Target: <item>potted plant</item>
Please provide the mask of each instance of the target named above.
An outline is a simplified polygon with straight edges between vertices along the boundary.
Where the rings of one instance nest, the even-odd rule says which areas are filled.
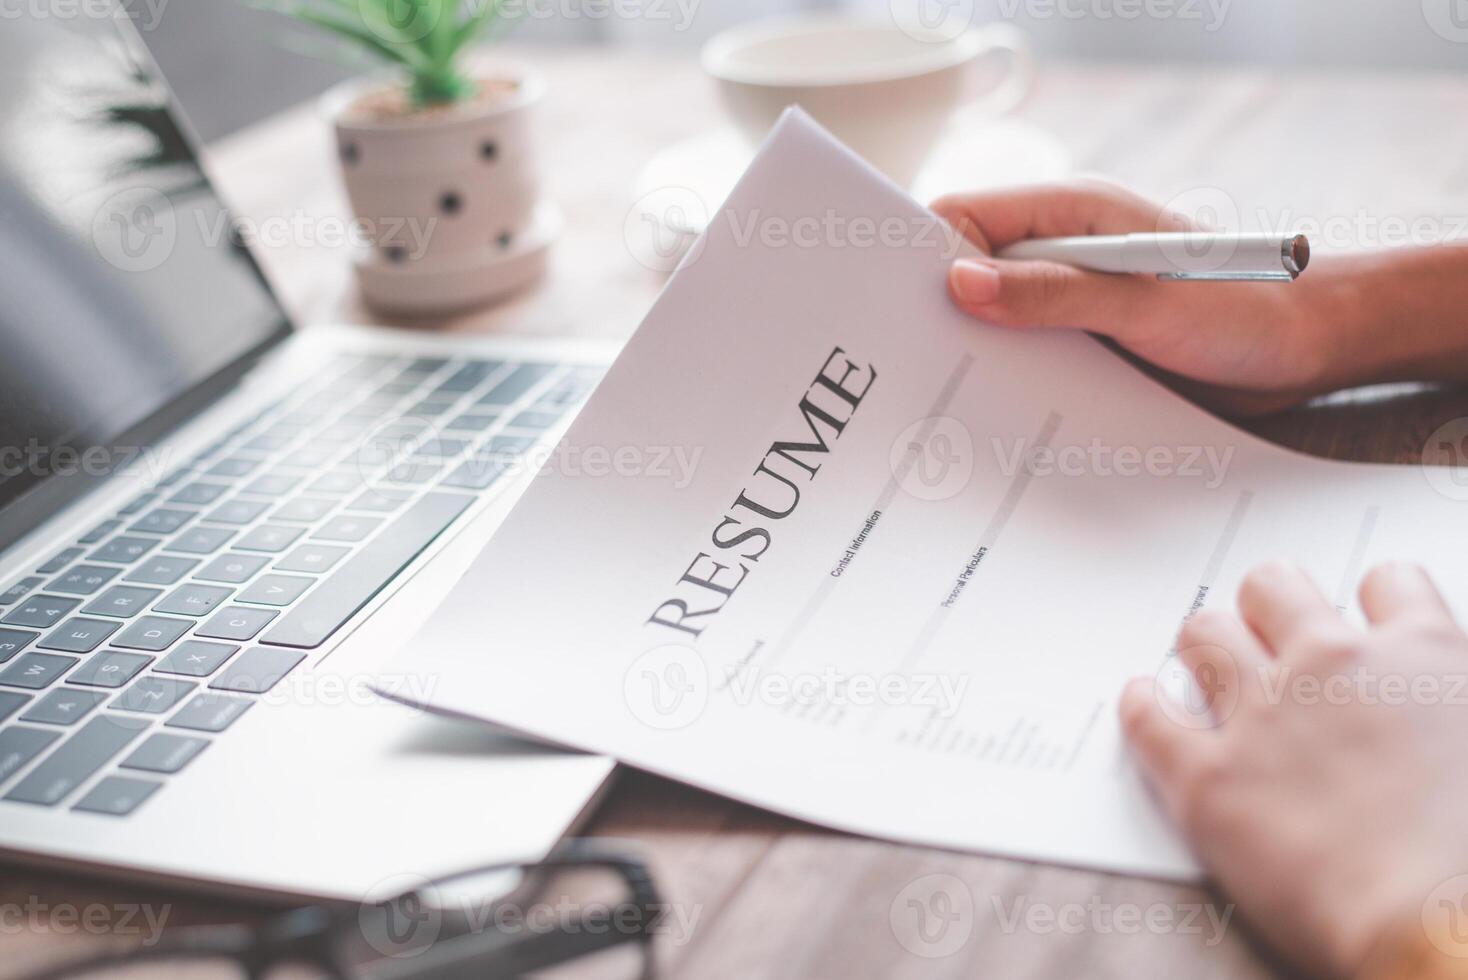
[[[532,122],[544,85],[538,76],[519,66],[472,64],[467,52],[502,20],[499,0],[267,0],[267,6],[330,33],[339,41],[387,64],[387,72],[335,88],[323,101],[334,125],[342,179],[361,232],[370,246],[355,260],[359,283],[369,304],[389,314],[419,315],[445,313],[483,303],[516,290],[541,274],[557,220],[552,208],[542,204]]]

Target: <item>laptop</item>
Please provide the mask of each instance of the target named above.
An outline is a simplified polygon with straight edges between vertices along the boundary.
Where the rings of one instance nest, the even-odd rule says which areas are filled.
[[[609,760],[534,746],[484,728],[425,715],[372,693],[395,685],[380,665],[410,639],[476,555],[604,371],[610,351],[578,343],[472,341],[358,328],[294,329],[230,224],[158,71],[126,19],[18,17],[0,32],[0,576],[0,858],[198,884],[240,892],[354,901],[469,866],[540,857],[586,813],[613,769]],[[464,631],[493,631],[494,623],[464,622]]]

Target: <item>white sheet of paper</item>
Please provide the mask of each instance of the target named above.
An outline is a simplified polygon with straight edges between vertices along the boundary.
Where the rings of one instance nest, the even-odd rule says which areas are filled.
[[[932,216],[797,112],[789,113],[489,548],[393,670],[421,675],[428,705],[594,752],[809,821],[877,837],[1167,877],[1193,877],[1198,870],[1142,786],[1120,738],[1114,704],[1128,677],[1174,673],[1169,649],[1181,621],[1201,604],[1230,606],[1240,575],[1264,558],[1294,559],[1353,616],[1355,582],[1369,563],[1393,556],[1421,561],[1464,600],[1468,554],[1457,534],[1462,503],[1440,471],[1315,461],[1263,443],[1192,407],[1079,333],[1002,331],[975,323],[951,306],[944,285],[952,248]]]

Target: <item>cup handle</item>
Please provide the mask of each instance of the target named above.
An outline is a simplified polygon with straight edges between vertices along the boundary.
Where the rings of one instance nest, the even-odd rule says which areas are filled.
[[[999,115],[1012,111],[1029,95],[1035,81],[1037,65],[1035,56],[1027,34],[1015,25],[995,22],[977,30],[981,43],[970,64],[974,71],[981,62],[999,54],[1009,59],[1009,69],[1003,80],[993,89],[974,98],[970,104],[983,112]]]

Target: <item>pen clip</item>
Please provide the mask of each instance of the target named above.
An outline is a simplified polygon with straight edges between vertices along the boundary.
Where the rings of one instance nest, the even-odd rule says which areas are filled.
[[[1252,281],[1265,282],[1292,282],[1297,276],[1282,270],[1278,272],[1175,272],[1158,274],[1157,279],[1163,281],[1247,282]]]

